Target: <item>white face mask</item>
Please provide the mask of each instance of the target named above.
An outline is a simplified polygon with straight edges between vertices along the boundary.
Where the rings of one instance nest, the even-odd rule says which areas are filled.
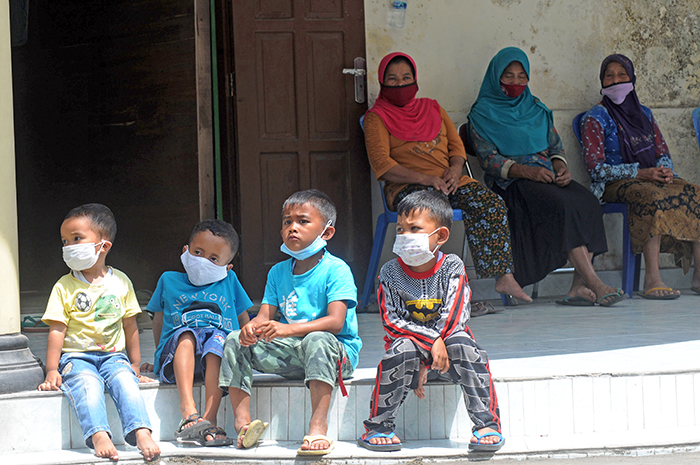
[[[181,257],[181,261],[187,273],[188,278],[193,285],[198,286],[204,286],[221,280],[226,277],[228,272],[227,265],[221,266],[215,264],[208,259],[204,257],[195,256],[190,253],[187,246]]]
[[[96,264],[100,253],[106,241],[103,240],[99,243],[80,243],[62,247],[64,261],[71,270],[78,271],[87,270]],[[95,251],[95,247],[99,244],[101,245],[99,250]]]
[[[434,253],[439,249],[439,244],[431,252],[429,242],[429,237],[439,230],[437,229],[429,234],[425,233],[405,234],[397,235],[395,241],[393,248],[393,253],[399,255],[404,263],[410,266],[419,266],[427,263],[435,257]]]

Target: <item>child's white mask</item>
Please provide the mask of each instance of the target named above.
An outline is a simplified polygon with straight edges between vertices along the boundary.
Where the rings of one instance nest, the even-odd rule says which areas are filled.
[[[71,270],[80,271],[88,269],[95,265],[98,259],[100,251],[101,251],[106,241],[104,240],[98,243],[81,243],[65,246],[62,248],[63,258],[65,263]],[[101,245],[99,250],[95,251],[95,247],[99,244]]]
[[[189,251],[188,246],[181,256],[181,261],[187,273],[188,278],[193,285],[198,286],[203,286],[211,284],[224,279],[228,273],[227,265],[220,266],[215,264],[207,258],[193,255]]]
[[[436,252],[440,245],[438,244],[433,251],[430,250],[429,237],[439,230],[439,228],[429,234],[425,233],[403,234],[397,234],[393,248],[393,253],[397,254],[402,260],[406,264],[410,266],[420,266],[427,263],[435,257],[434,253]]]

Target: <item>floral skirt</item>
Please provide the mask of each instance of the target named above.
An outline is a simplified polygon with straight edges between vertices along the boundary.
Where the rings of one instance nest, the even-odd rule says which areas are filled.
[[[649,238],[661,235],[661,252],[674,254],[676,262],[687,273],[692,255],[692,241],[700,241],[700,187],[678,178],[671,184],[630,179],[608,182],[602,197],[602,201],[627,203],[629,211],[629,225],[632,247],[635,254],[641,253],[644,245]]]
[[[503,200],[497,195],[479,182],[471,182],[458,188],[456,192],[448,196],[452,209],[462,209],[465,229],[475,268],[476,278],[496,277],[513,272],[513,263],[507,215],[507,209]],[[416,184],[410,184],[402,189],[396,196],[392,205],[394,212],[401,200],[413,192],[421,190],[434,190],[434,188]]]

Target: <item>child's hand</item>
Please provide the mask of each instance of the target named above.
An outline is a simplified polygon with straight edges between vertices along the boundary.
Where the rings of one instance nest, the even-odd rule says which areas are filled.
[[[55,391],[59,390],[62,383],[62,378],[57,369],[48,371],[44,382],[38,386],[38,390],[43,391]]]
[[[245,325],[244,325],[239,334],[239,342],[243,347],[247,347],[252,345],[258,342],[258,332],[254,321],[251,321]]]
[[[141,375],[137,375],[137,378],[140,384],[144,384],[156,382],[156,380],[146,376]]]
[[[292,335],[289,330],[291,325],[287,324],[284,324],[274,320],[269,320],[259,324],[257,329],[259,333],[258,338],[268,342],[275,338],[281,338],[288,337]]]
[[[154,370],[154,365],[150,363],[146,362],[145,362],[141,364],[140,369],[139,371],[142,373],[146,373],[153,372]]]
[[[431,350],[431,354],[433,359],[432,366],[433,369],[440,370],[440,373],[443,374],[449,370],[450,366],[449,360],[445,344],[441,337],[438,337],[434,342]]]
[[[418,376],[418,387],[414,390],[414,394],[421,400],[425,398],[425,392],[424,385],[427,381],[427,376],[428,370],[426,366],[421,363],[420,366]]]

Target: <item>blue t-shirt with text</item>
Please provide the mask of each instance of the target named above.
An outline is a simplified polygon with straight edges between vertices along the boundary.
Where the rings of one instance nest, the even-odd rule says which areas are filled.
[[[356,314],[357,291],[351,270],[345,262],[326,251],[323,257],[315,267],[301,275],[292,275],[294,258],[276,264],[269,272],[262,303],[277,307],[281,315],[281,323],[303,323],[327,316],[328,303],[335,301],[345,301],[347,305],[345,323],[340,333],[335,335],[344,345],[353,368],[357,367],[362,342],[358,335],[358,326]]]
[[[155,313],[163,311],[163,326],[159,343],[155,353],[154,370],[158,374],[160,367],[160,360],[163,348],[172,335],[181,327],[210,327],[222,330],[226,334],[239,329],[238,316],[253,306],[252,302],[240,283],[235,273],[231,269],[226,277],[219,281],[205,286],[194,286],[188,279],[186,273],[172,271],[166,272],[160,277],[156,289],[147,306],[147,310]]]

